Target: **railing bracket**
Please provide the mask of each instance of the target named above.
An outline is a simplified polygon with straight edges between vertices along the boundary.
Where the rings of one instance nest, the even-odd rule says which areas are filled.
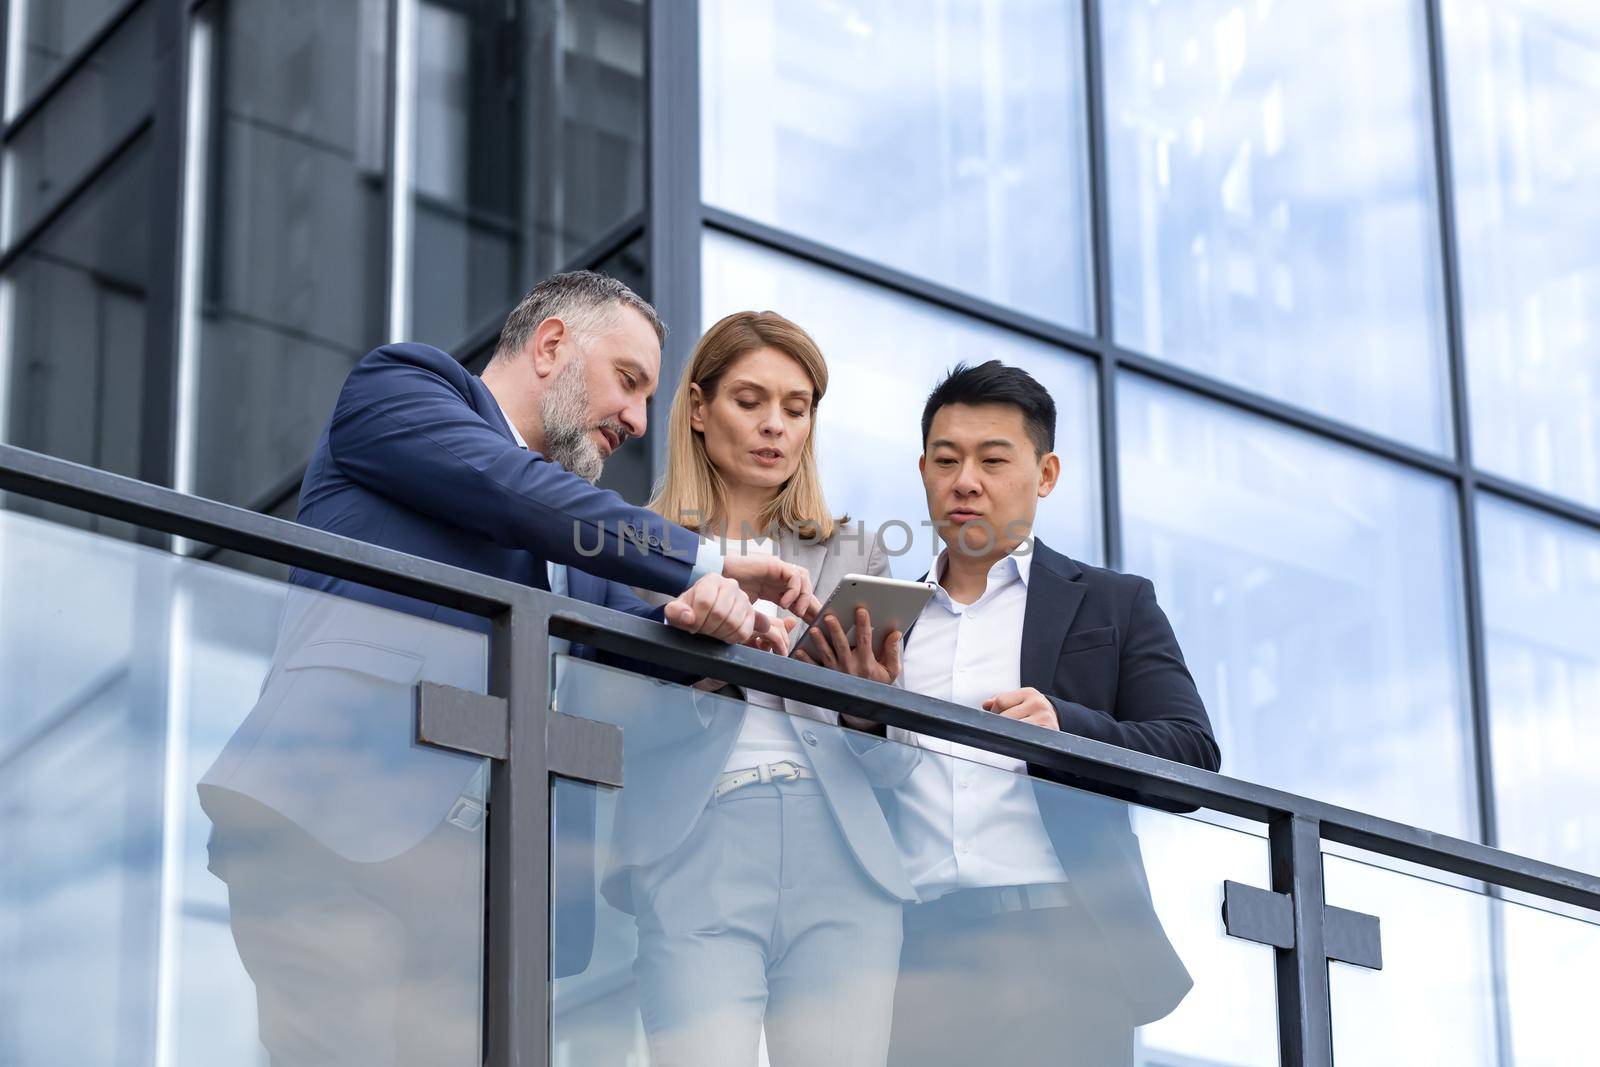
[[[1327,955],[1331,959],[1374,970],[1382,970],[1381,934],[1379,917],[1335,907],[1327,906],[1324,910],[1324,936]]]
[[[547,717],[546,745],[548,766],[551,774],[570,779],[619,788],[623,786],[623,730],[617,726],[559,712],[551,712]]]
[[[1223,913],[1225,931],[1229,936],[1286,950],[1294,948],[1293,899],[1290,894],[1272,892],[1234,881],[1224,881]],[[1323,910],[1323,933],[1327,958],[1374,970],[1382,970],[1380,925],[1378,917],[1326,905]]]
[[[1224,882],[1223,916],[1226,933],[1234,937],[1283,949],[1292,949],[1295,943],[1292,898],[1289,894],[1273,892],[1230,880]]]
[[[499,760],[507,760],[509,755],[509,725],[508,702],[502,698],[427,681],[416,685],[416,734],[418,741],[438,747]]]

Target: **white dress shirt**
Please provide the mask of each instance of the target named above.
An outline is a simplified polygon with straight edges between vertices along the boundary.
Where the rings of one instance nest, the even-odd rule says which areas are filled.
[[[550,590],[557,595],[568,596],[568,585],[566,569],[565,565],[547,561],[547,578]],[[507,424],[518,446],[527,451],[528,446],[524,438],[508,418]],[[559,652],[565,652],[567,644],[563,639]],[[552,646],[559,639],[552,638]]]
[[[780,698],[758,690],[746,690],[746,699],[748,706],[738,737],[729,755],[724,771],[742,770],[787,760],[809,769],[811,764]],[[771,539],[760,539],[726,542],[719,546],[725,555],[776,555],[776,549]],[[754,608],[776,623],[780,617],[780,611],[774,602],[763,599],[754,603]]]
[[[1066,882],[1066,877],[1043,825],[1031,781],[1021,760],[889,726],[888,737],[940,755],[922,759],[898,790],[895,835],[908,873],[922,900],[929,901],[959,889]],[[1011,554],[990,568],[984,593],[970,606],[957,603],[938,585],[906,642],[900,685],[908,690],[976,708],[995,694],[1020,688],[1020,654],[1031,554]],[[932,574],[943,576],[948,548],[936,560]]]

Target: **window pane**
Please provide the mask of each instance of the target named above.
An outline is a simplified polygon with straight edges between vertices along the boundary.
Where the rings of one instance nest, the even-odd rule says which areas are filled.
[[[1457,508],[1447,484],[1227,409],[1135,376],[1118,387],[1125,540],[1128,569],[1150,576],[1174,626],[1218,734],[1224,772],[1454,835],[1477,837],[1470,759]]]
[[[1556,1060],[1496,1058],[1497,1003],[1496,956],[1492,947],[1497,907],[1527,911],[1495,902],[1482,893],[1439,883],[1326,852],[1322,857],[1327,904],[1377,917],[1381,932],[1382,969],[1372,970],[1333,960],[1327,968],[1335,1065],[1392,1064],[1485,1067],[1516,1063],[1560,1063]]]
[[[1454,178],[1474,457],[1481,466],[1600,508],[1600,197],[1600,132],[1592,118],[1600,94],[1600,9],[1588,0],[1521,0],[1510,2],[1465,1],[1444,5]]]
[[[1502,848],[1584,871],[1600,871],[1600,711],[1600,534],[1489,498],[1482,498],[1479,515],[1497,823]]]
[[[384,75],[381,51],[386,17],[384,0],[229,0],[219,12],[208,169],[201,187],[208,188],[196,405],[194,492],[249,507],[263,505],[298,476],[349,369],[366,350],[383,340],[385,245],[383,170]]]
[[[644,194],[644,8],[641,0],[566,5],[540,0],[493,4],[475,0],[419,0],[416,25],[416,128],[413,184],[412,337],[450,349],[503,313],[537,280],[560,269],[631,214],[642,210]]]
[[[1443,451],[1451,440],[1422,5],[1398,0],[1356,0],[1335,4],[1242,4],[1221,0],[1161,5],[1117,0],[1104,4],[1115,335],[1121,343],[1218,378],[1422,447]]]
[[[774,309],[810,332],[829,361],[830,382],[816,422],[818,460],[830,508],[874,526],[898,520],[909,528],[909,536],[890,529],[886,543],[891,553],[909,538],[910,544],[892,560],[895,576],[915,579],[925,571],[932,558],[933,537],[918,468],[922,405],[938,379],[958,361],[980,362],[994,357],[1028,370],[1053,394],[1058,410],[1056,449],[1062,460],[1062,475],[1052,496],[1040,505],[1036,530],[1052,547],[1082,561],[1097,564],[1102,560],[1096,387],[1091,365],[1086,359],[720,234],[708,233],[704,243],[704,318],[707,325],[738,310]],[[658,405],[654,418],[664,420],[665,408]]]
[[[6,391],[0,409],[0,440],[126,475],[141,476],[141,419],[145,389],[161,387],[145,370],[145,300],[151,160],[146,141],[131,150],[0,277],[0,383]],[[38,505],[13,496],[7,504],[37,513]]]
[[[134,13],[21,130],[5,149],[7,199],[4,243],[8,246],[50,209],[150,110],[155,65],[154,8],[147,4]]]
[[[1548,900],[1529,907],[1473,888],[1454,887],[1326,854],[1323,859],[1328,905],[1375,916],[1381,926],[1383,968],[1370,970],[1335,961],[1328,966],[1335,1064],[1435,1064],[1462,1067],[1501,1065],[1562,1065],[1589,1062],[1600,1032],[1593,1008],[1593,991],[1600,978],[1600,923],[1592,910],[1563,915]]]
[[[897,0],[865,6],[813,0],[701,0],[703,191],[708,203],[1067,326],[1092,329],[1080,4],[1050,0],[1009,0],[1004,5],[962,0],[935,5]]]
[[[14,113],[85,44],[127,0],[11,0],[10,24],[7,39],[18,41],[18,49],[11,56],[21,69],[7,78],[14,87],[9,96],[8,116]]]

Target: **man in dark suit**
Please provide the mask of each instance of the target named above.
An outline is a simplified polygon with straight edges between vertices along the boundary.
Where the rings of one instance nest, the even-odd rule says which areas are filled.
[[[1137,840],[1124,802],[1027,777],[1022,763],[981,750],[891,728],[890,737],[919,747],[921,756],[889,801],[895,836],[920,902],[909,907],[895,1011],[891,1063],[1132,1064],[1134,1027],[1172,1012],[1193,984],[1154,911]],[[1220,757],[1205,711],[1150,581],[1076,563],[1031,536],[1038,502],[1053,490],[1061,465],[1053,451],[1056,409],[1048,393],[1027,373],[994,361],[975,367],[959,366],[931,393],[924,410],[921,467],[931,518],[945,545],[930,575],[939,585],[904,643],[902,686],[1020,720],[1215,770]]]
[[[240,956],[257,987],[261,1037],[275,1063],[437,1063],[473,1061],[477,1054],[485,787],[482,761],[419,745],[414,741],[412,689],[421,679],[481,690],[486,682],[486,619],[304,570],[294,571],[272,666],[255,707],[201,781],[199,798],[212,821],[211,869],[229,885],[231,923]],[[543,281],[512,313],[481,379],[444,352],[419,344],[391,344],[369,353],[349,375],[307,468],[300,499],[300,522],[427,558],[629,611],[723,640],[783,645],[781,627],[769,632],[751,602],[763,597],[807,615],[817,608],[806,569],[771,557],[723,556],[692,533],[592,485],[609,453],[645,431],[646,403],[657,387],[663,328],[653,309],[621,283],[587,271]],[[673,599],[652,610],[627,585],[647,587]]]

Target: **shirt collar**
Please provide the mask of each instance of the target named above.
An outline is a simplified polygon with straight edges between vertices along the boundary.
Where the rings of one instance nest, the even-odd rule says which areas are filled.
[[[1025,589],[1029,585],[1034,542],[1031,536],[1009,555],[998,561],[990,568],[989,577],[991,582],[998,576],[1009,577],[1013,575],[1020,579]],[[947,545],[938,554],[929,572],[930,579],[937,583],[942,576],[950,549]]]
[[[512,434],[517,445],[524,450],[528,450],[528,445],[523,437],[514,425],[507,418],[506,423]]]

